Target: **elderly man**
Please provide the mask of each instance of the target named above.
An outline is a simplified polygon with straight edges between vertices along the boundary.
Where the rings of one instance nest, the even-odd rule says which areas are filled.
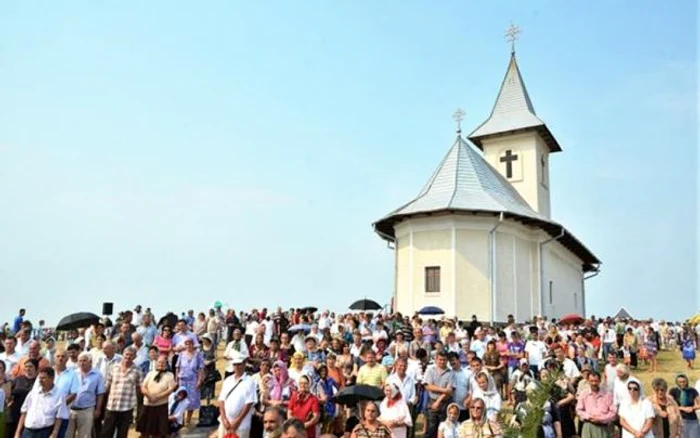
[[[20,360],[16,363],[11,372],[11,376],[15,379],[20,376],[24,376],[24,365],[27,361],[32,360],[38,361],[38,365],[37,369],[40,369],[50,367],[48,360],[40,355],[40,348],[39,343],[35,341],[31,341],[28,345],[28,354],[25,356],[20,358]],[[52,385],[53,383],[53,377],[52,379]]]
[[[136,355],[136,349],[129,347],[125,349],[122,361],[111,366],[105,381],[105,389],[107,396],[107,402],[102,433],[103,438],[113,438],[116,430],[117,438],[127,438],[129,426],[131,423],[134,409],[137,405],[137,398],[143,378],[140,368],[133,363]]]
[[[643,386],[639,380],[631,375],[629,366],[622,364],[618,364],[616,367],[616,376],[613,387],[613,401],[616,408],[618,408],[625,401],[629,401],[631,400],[628,388],[628,384],[635,381],[640,388],[640,397],[644,397],[644,391]]]
[[[102,355],[100,355],[94,363],[94,368],[101,373],[103,379],[106,380],[108,372],[111,366],[122,361],[122,356],[115,353],[115,348],[114,344],[110,341],[104,341]]]
[[[38,388],[29,392],[21,408],[21,415],[15,438],[42,438],[57,437],[62,423],[68,420],[69,414],[64,397],[54,385],[54,370],[49,367],[44,367],[39,370],[38,381]]]
[[[265,410],[263,417],[263,438],[279,438],[282,433],[282,427],[283,417],[279,409],[274,407],[270,407]]]
[[[140,367],[144,362],[148,361],[148,347],[143,341],[142,335],[137,332],[133,332],[131,336],[132,340],[132,346],[136,351],[136,356],[134,360],[135,364]]]
[[[79,366],[76,372],[76,379],[78,383],[78,389],[73,403],[70,408],[70,419],[66,435],[67,438],[91,438],[94,423],[94,419],[100,417],[103,404],[103,397],[105,390],[103,377],[96,369],[92,368],[92,356],[89,352],[84,352],[79,355],[78,361]]]

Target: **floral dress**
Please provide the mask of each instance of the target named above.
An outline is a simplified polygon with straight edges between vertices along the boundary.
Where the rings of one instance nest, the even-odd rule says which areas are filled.
[[[188,410],[197,410],[200,406],[200,390],[196,387],[200,371],[204,369],[204,363],[202,354],[198,351],[190,355],[188,352],[183,352],[178,355],[177,363],[179,383],[187,390]]]

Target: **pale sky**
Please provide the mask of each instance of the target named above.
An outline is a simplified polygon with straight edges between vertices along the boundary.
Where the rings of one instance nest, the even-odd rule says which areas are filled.
[[[63,315],[77,310],[100,311],[102,301],[113,301],[119,310],[140,303],[160,311],[204,308],[218,299],[238,308],[313,305],[341,310],[364,295],[386,304],[393,289],[393,254],[371,229],[371,223],[414,197],[450,147],[454,134],[453,111],[465,108],[464,131],[469,132],[487,117],[508,64],[509,48],[502,35],[511,20],[523,29],[517,48],[520,69],[536,110],[564,148],[550,161],[553,218],[567,227],[603,261],[602,273],[587,283],[588,310],[596,315],[614,313],[623,304],[633,315],[681,319],[698,310],[697,275],[697,9],[694,1],[575,2],[513,1],[499,3],[363,1],[284,2],[120,2],[18,2],[5,4],[0,19],[0,272],[0,322],[12,318],[19,307],[27,307],[30,320],[45,318],[51,326]]]

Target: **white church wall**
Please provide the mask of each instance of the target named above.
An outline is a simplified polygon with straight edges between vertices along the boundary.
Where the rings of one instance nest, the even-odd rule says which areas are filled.
[[[488,231],[482,230],[457,229],[456,243],[457,257],[456,255],[457,315],[462,319],[468,319],[474,314],[482,321],[489,320],[491,301],[490,292],[489,255],[489,242]]]
[[[517,321],[522,321],[528,319],[532,316],[532,298],[531,289],[534,267],[531,257],[531,250],[533,242],[514,236],[514,244],[515,250],[514,254],[516,275],[515,282],[515,303],[513,315]]]
[[[536,135],[536,151],[537,181],[536,186],[537,196],[540,208],[539,212],[546,217],[551,217],[551,208],[549,188],[549,149],[542,138],[538,135]],[[542,164],[542,158],[544,162],[544,167]]]
[[[513,235],[503,232],[496,232],[496,290],[495,321],[503,322],[507,320],[507,315],[512,314],[515,308],[516,276],[514,259],[515,255],[514,240]]]
[[[397,236],[396,243],[396,270],[395,287],[396,293],[394,303],[394,308],[401,313],[411,315],[410,291],[409,276],[402,272],[406,269],[410,269],[410,240],[411,238],[410,233],[402,236]]]
[[[412,283],[413,311],[419,310],[422,306],[431,305],[437,306],[449,313],[454,313],[454,303],[451,278],[453,270],[452,245],[452,236],[451,228],[443,230],[421,231],[413,231],[413,268]],[[440,292],[426,292],[425,283],[425,267],[440,267]]]
[[[558,318],[567,313],[583,313],[583,304],[581,274],[581,264],[569,252],[558,243],[554,242],[544,248],[544,290],[545,312],[546,316]]]

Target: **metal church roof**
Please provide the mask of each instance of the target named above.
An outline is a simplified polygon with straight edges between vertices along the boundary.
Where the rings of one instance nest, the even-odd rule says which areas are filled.
[[[526,225],[543,229],[553,237],[558,237],[560,242],[580,258],[586,271],[593,271],[600,262],[586,247],[561,225],[535,212],[505,178],[484,159],[482,155],[458,135],[454,143],[440,164],[415,199],[395,210],[373,224],[376,232],[386,240],[395,240],[394,225],[410,217],[458,213],[498,215],[503,212],[505,218],[514,219]]]
[[[478,127],[469,135],[469,139],[482,150],[482,141],[486,138],[520,131],[535,130],[539,132],[552,152],[562,151],[560,146],[545,124],[536,114],[518,67],[515,54],[512,53],[509,65],[496,101],[489,118]]]

